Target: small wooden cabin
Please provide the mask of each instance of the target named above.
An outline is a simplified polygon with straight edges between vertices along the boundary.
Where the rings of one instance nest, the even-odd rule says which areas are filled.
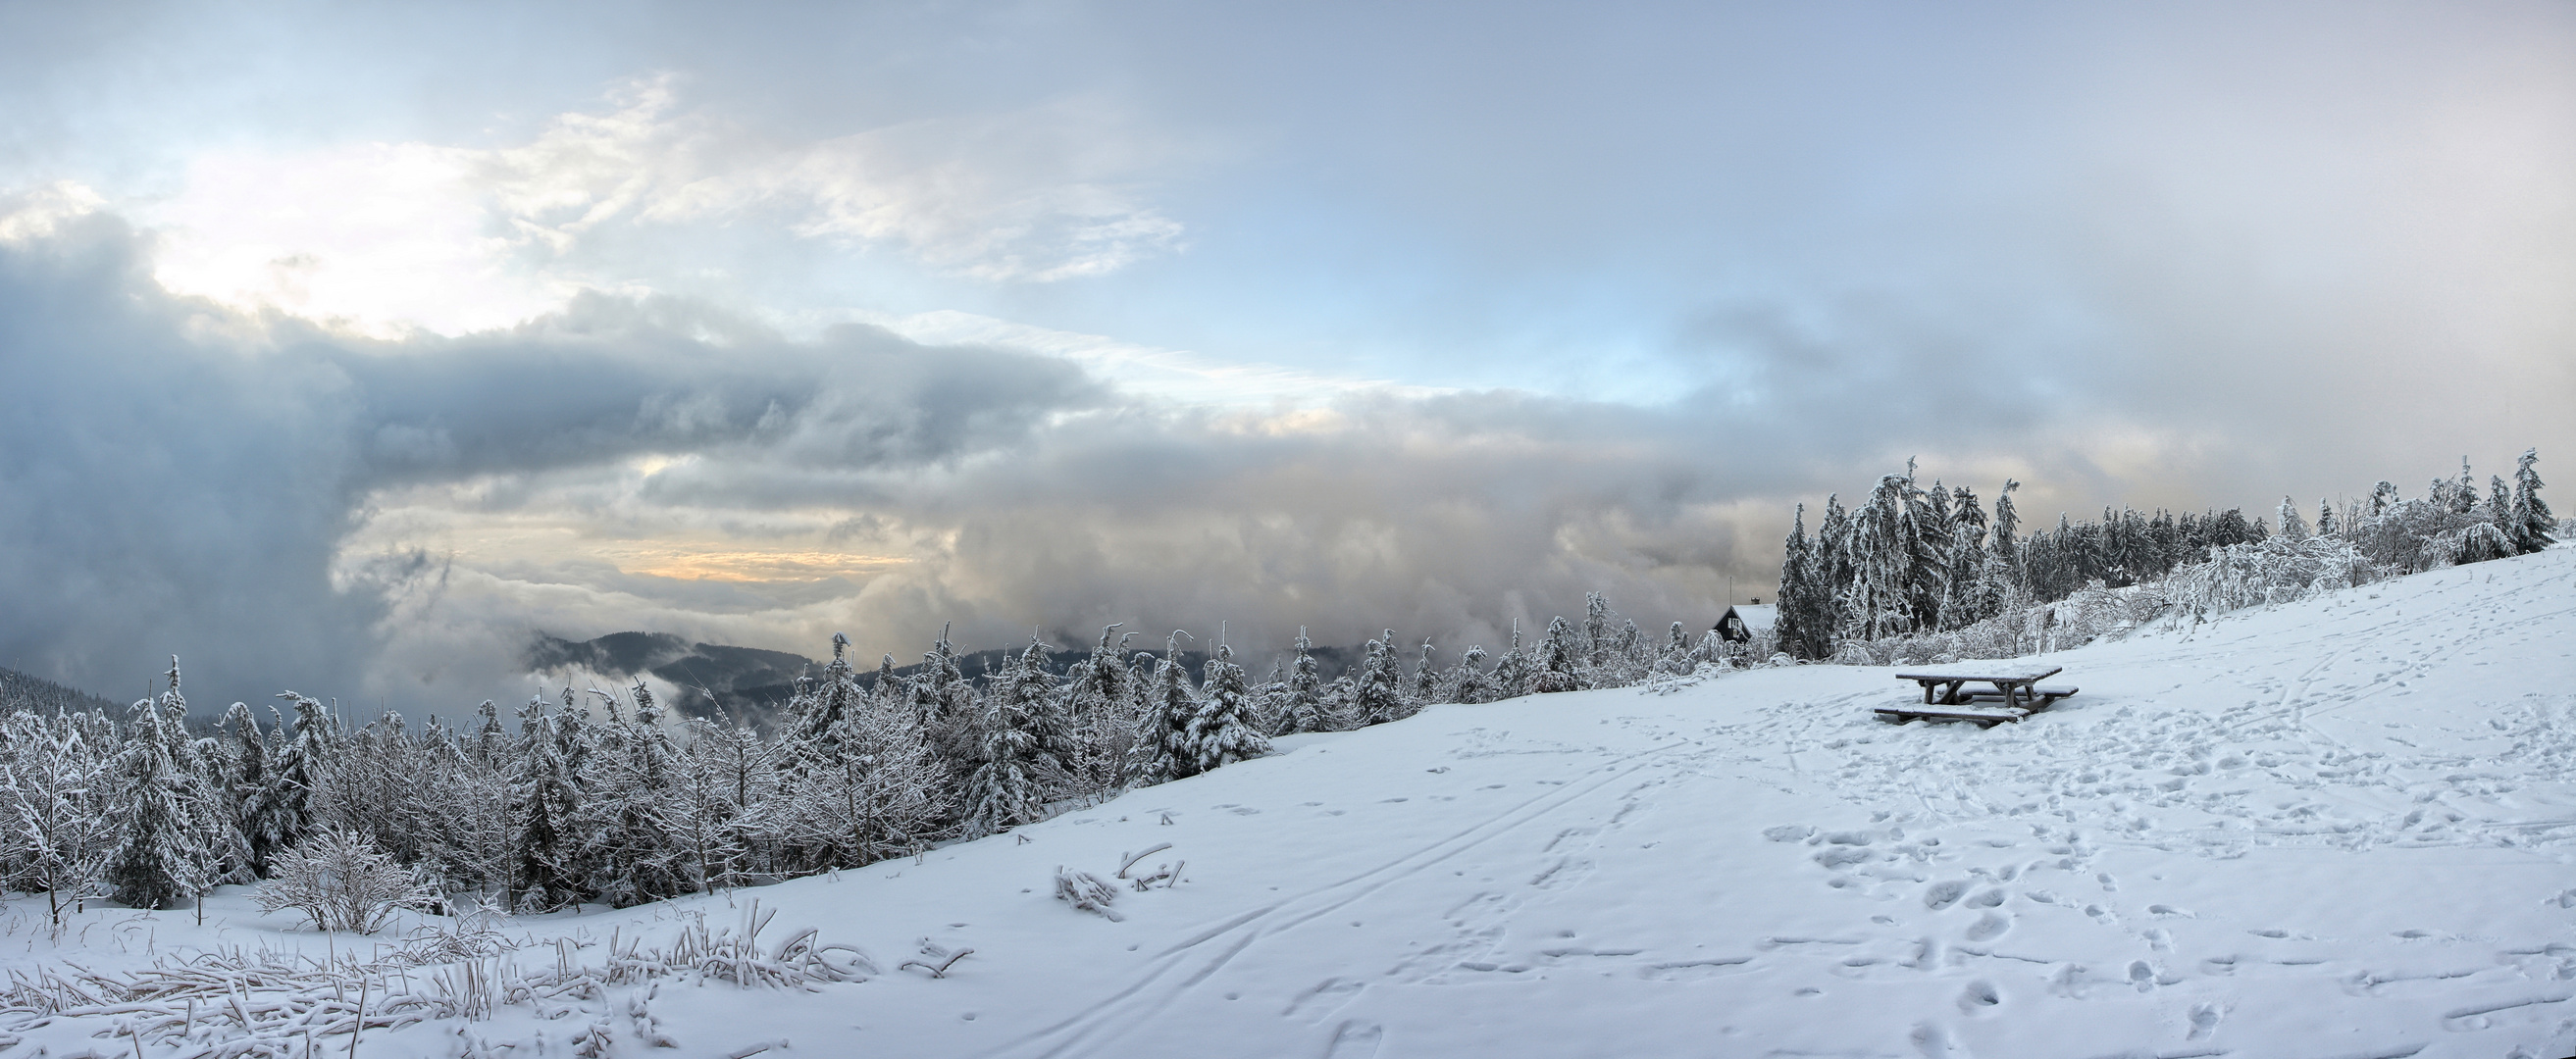
[[[1777,606],[1757,604],[1731,606],[1718,621],[1715,630],[1723,640],[1732,643],[1747,643],[1758,633],[1766,633],[1773,629],[1777,619]]]

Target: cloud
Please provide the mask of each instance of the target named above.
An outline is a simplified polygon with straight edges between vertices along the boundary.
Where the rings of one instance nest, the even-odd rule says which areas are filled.
[[[813,140],[766,134],[731,116],[683,105],[679,79],[667,75],[624,82],[608,95],[606,110],[560,113],[519,144],[479,147],[416,142],[367,142],[293,151],[213,150],[190,157],[181,189],[137,214],[163,233],[153,272],[167,288],[247,309],[271,307],[387,339],[416,327],[447,335],[507,326],[549,311],[584,289],[644,294],[703,271],[714,233],[737,225],[857,252],[887,247],[934,271],[991,283],[1043,283],[1106,274],[1182,247],[1184,228],[1148,202],[1145,174],[1173,155],[1101,103],[1061,99],[998,113],[928,118]]]
[[[929,467],[1013,444],[1047,416],[1097,403],[1101,390],[1063,361],[982,349],[930,349],[857,325],[793,343],[692,305],[585,295],[559,312],[507,331],[373,343],[285,317],[258,318],[164,292],[147,273],[147,239],[108,214],[73,215],[58,213],[39,225],[0,202],[16,237],[0,243],[0,359],[13,383],[0,397],[0,521],[12,546],[0,555],[0,593],[17,602],[0,628],[0,660],[120,694],[175,651],[206,686],[230,697],[257,697],[281,685],[384,694],[408,681],[377,667],[387,644],[456,617],[445,597],[474,576],[448,551],[408,539],[352,541],[354,526],[398,523],[378,498],[432,482],[486,510],[524,510],[561,483],[640,460],[753,451],[782,467]],[[483,658],[480,676],[507,670],[506,658]],[[513,624],[529,611],[473,616]]]

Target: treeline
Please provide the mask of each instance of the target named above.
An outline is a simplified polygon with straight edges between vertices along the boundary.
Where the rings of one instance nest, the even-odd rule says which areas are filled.
[[[2007,480],[1989,512],[1969,488],[1922,487],[1910,460],[1905,474],[1886,474],[1856,511],[1829,496],[1819,530],[1810,538],[1801,504],[1786,543],[1776,634],[1781,649],[1807,660],[1853,655],[1851,648],[1910,640],[1987,643],[1988,638],[1942,635],[2003,626],[2008,634],[1993,651],[2018,652],[2012,618],[2079,594],[2187,579],[2194,608],[2242,597],[2250,584],[2261,598],[2274,598],[2292,576],[2338,580],[2345,584],[2538,551],[2554,541],[2559,527],[2540,493],[2536,449],[2519,457],[2513,482],[2493,476],[2482,494],[2465,460],[2458,477],[2435,478],[2423,498],[2404,498],[2392,483],[2381,480],[2368,497],[2338,506],[2321,500],[2313,527],[2287,496],[2270,517],[2247,518],[2241,509],[2196,513],[2106,508],[2100,521],[2072,522],[2062,514],[2053,529],[2025,535],[2011,497],[2019,483]],[[2160,600],[2127,610],[2144,615]],[[2218,573],[2205,575],[2195,568],[2215,563]],[[1888,653],[1863,649],[1856,659]]]
[[[354,727],[314,697],[284,692],[264,722],[248,704],[234,703],[211,734],[191,731],[176,658],[161,693],[124,711],[19,709],[0,722],[0,807],[14,822],[0,837],[0,877],[12,891],[47,894],[58,920],[65,903],[104,897],[144,909],[182,906],[216,885],[259,881],[285,852],[329,836],[357,835],[415,872],[431,893],[528,912],[593,902],[623,905],[865,864],[1000,831],[1137,787],[1183,778],[1266,753],[1274,735],[1349,729],[1401,719],[1432,703],[1481,703],[1530,693],[1628,685],[1728,661],[1733,647],[1712,632],[1693,641],[1676,621],[1661,639],[1646,636],[1594,594],[1581,620],[1556,619],[1536,642],[1439,664],[1428,642],[1406,651],[1391,632],[1369,642],[1348,674],[1325,680],[1307,640],[1257,682],[1218,644],[1192,681],[1176,631],[1159,654],[1134,650],[1112,625],[1084,657],[1060,670],[1036,641],[981,679],[967,676],[944,633],[909,674],[885,657],[873,674],[850,666],[843,637],[820,672],[799,680],[781,722],[766,729],[705,718],[673,720],[643,681],[619,693],[588,689],[531,698],[508,723],[488,700],[466,727],[412,726],[396,712]]]

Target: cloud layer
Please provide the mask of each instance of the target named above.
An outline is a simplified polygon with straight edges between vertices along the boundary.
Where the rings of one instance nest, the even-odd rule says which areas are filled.
[[[1762,472],[1711,468],[1693,454],[1703,435],[1677,417],[1506,394],[1355,398],[1327,408],[1209,410],[1127,397],[1063,359],[984,346],[927,347],[856,325],[793,341],[700,305],[593,295],[511,330],[379,342],[167,294],[147,274],[146,237],[93,213],[0,246],[0,358],[15,377],[0,498],[12,543],[0,588],[22,602],[0,630],[0,658],[104,690],[138,682],[173,652],[220,698],[253,697],[281,686],[450,709],[516,684],[515,653],[535,629],[580,637],[634,627],[807,651],[845,629],[867,649],[909,654],[946,621],[969,643],[1081,637],[1094,624],[1228,626],[1244,643],[1271,646],[1304,625],[1332,643],[1391,626],[1460,646],[1577,606],[1585,589],[1612,590],[1641,616],[1707,619],[1731,566],[1758,577],[1764,543],[1736,531],[1769,518],[1723,498],[1785,484]]]

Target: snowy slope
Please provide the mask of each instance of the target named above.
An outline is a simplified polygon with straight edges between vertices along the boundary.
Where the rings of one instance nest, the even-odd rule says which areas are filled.
[[[787,1055],[1475,1057],[1677,1055],[2434,1057],[2576,1054],[2576,600],[2576,549],[2560,548],[2048,656],[2083,693],[2018,726],[1887,726],[1868,712],[1913,693],[1884,669],[1820,666],[1733,674],[1666,694],[1608,690],[1434,709],[1392,726],[1282,741],[1283,752],[911,861],[651,908],[519,920],[512,932],[595,944],[520,951],[530,966],[604,951],[603,938],[668,935],[691,914],[730,924],[750,901],[872,955],[882,974],[809,992],[634,985],[465,1026],[435,1021],[366,1037],[359,1055],[453,1055],[478,1044],[535,1043],[503,1054],[567,1054],[574,1033],[609,1024],[608,1055],[727,1055],[783,1039]],[[201,931],[184,914],[94,910],[81,952],[33,939],[27,900],[15,901],[0,966],[22,971],[69,957],[120,967],[191,947],[322,945],[227,893]],[[1137,866],[1182,865],[1177,885],[1121,894],[1114,923],[1051,897],[1057,865],[1111,877],[1130,853],[1168,842]],[[88,1042],[103,1056],[135,1053],[96,1017],[24,1029],[9,1057]],[[925,948],[974,950],[940,978],[895,966]],[[649,1048],[627,1010],[649,989],[644,1006],[680,1051]]]

